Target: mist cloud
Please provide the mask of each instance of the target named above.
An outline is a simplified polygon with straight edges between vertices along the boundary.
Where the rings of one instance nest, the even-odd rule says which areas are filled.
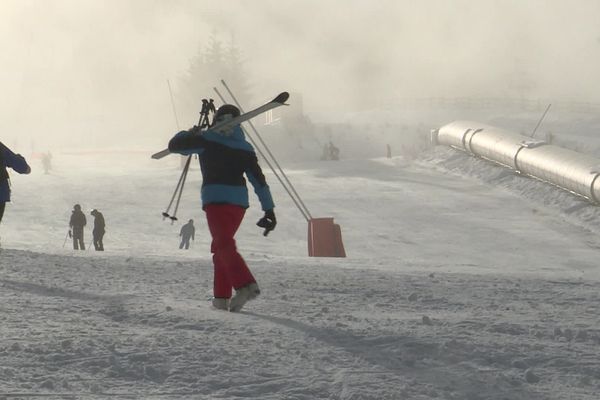
[[[307,113],[314,109],[355,110],[365,107],[391,107],[403,98],[485,96],[600,101],[594,82],[600,66],[600,29],[597,25],[600,3],[593,1],[556,1],[430,0],[418,2],[394,0],[366,1],[319,0],[291,1],[264,0],[216,2],[212,1],[80,0],[5,0],[0,3],[1,78],[0,135],[7,140],[35,141],[46,147],[52,144],[97,145],[121,141],[142,146],[164,141],[175,130],[166,82],[185,74],[190,60],[212,33],[225,42],[232,38],[243,53],[249,80],[260,100],[282,90],[303,93]]]

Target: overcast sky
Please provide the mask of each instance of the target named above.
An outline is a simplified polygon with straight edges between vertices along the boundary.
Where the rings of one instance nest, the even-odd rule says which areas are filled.
[[[125,135],[143,147],[146,139],[153,144],[169,136],[175,128],[166,80],[170,80],[174,87],[211,31],[227,43],[232,36],[242,52],[257,101],[265,100],[284,90],[303,94],[306,112],[320,108],[354,110],[366,104],[376,107],[404,98],[436,96],[453,97],[474,96],[588,100],[600,102],[597,86],[600,61],[600,1],[518,0],[252,0],[212,1],[186,0],[0,0],[0,91],[0,137],[9,144],[15,141],[44,143],[105,144],[107,137],[116,142]]]

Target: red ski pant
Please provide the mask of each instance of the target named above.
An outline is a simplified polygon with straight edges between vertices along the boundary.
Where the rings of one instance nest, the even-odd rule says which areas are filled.
[[[234,236],[242,221],[245,213],[245,209],[238,206],[226,204],[211,204],[204,207],[210,232],[212,237],[211,250],[213,254],[214,274],[214,297],[221,298],[230,298],[232,294],[232,287],[238,289],[251,283],[256,282],[243,258],[237,251]]]

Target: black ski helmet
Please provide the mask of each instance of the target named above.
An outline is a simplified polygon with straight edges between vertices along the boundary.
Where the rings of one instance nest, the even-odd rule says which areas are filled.
[[[216,122],[219,122],[225,119],[225,115],[231,115],[231,118],[235,118],[239,116],[240,116],[240,111],[236,106],[229,104],[225,104],[218,108],[214,118]]]

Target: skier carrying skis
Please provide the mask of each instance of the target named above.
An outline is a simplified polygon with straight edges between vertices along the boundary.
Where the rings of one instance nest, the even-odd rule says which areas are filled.
[[[14,153],[0,141],[0,221],[1,223],[5,208],[6,202],[10,202],[10,191],[9,176],[6,168],[10,167],[15,171],[21,174],[29,174],[31,170],[24,157],[19,154]]]
[[[185,247],[186,251],[188,248],[189,250],[190,240],[195,240],[195,228],[193,224],[193,219],[190,219],[187,224],[183,225],[180,231],[181,242],[179,248],[179,249],[183,249]]]
[[[226,133],[218,133],[209,129],[201,133],[197,125],[187,131],[178,132],[169,142],[169,151],[186,155],[198,153],[203,180],[201,191],[202,204],[212,238],[211,249],[214,267],[214,295],[213,304],[215,308],[235,312],[240,311],[246,302],[257,297],[260,291],[255,279],[244,260],[238,252],[234,236],[243,219],[246,210],[249,206],[245,175],[253,186],[265,214],[256,225],[264,228],[265,237],[276,225],[273,200],[253,147],[246,140],[239,123]],[[233,105],[225,104],[216,111],[214,124],[240,116],[240,110]],[[232,298],[232,288],[236,290]]]
[[[87,223],[85,215],[81,210],[81,206],[79,204],[75,204],[71,216],[69,225],[71,229],[70,236],[72,231],[73,245],[74,250],[85,250],[84,237],[84,227]]]

